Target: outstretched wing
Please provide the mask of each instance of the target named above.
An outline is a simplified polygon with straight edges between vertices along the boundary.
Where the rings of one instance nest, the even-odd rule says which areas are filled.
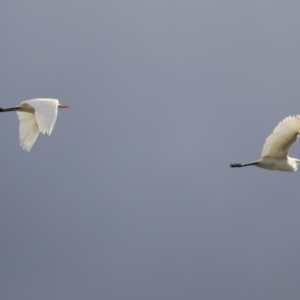
[[[56,122],[57,117],[57,113],[59,101],[57,99],[53,99],[42,98],[38,99],[34,99],[22,102],[21,106],[26,104],[30,106],[34,109],[35,113],[36,120],[39,127],[39,131],[43,134],[48,133],[46,134],[51,135],[52,132]]]
[[[267,157],[285,157],[287,156],[292,145],[297,139],[300,132],[300,114],[295,116],[289,116],[287,117],[277,125],[272,134],[267,138],[265,143],[263,147],[262,154],[261,153],[262,158]]]
[[[19,129],[20,139],[20,146],[25,150],[30,151],[30,150],[34,144],[38,136],[39,132],[39,128],[35,117],[33,113],[20,111],[16,111],[17,114],[20,121]]]

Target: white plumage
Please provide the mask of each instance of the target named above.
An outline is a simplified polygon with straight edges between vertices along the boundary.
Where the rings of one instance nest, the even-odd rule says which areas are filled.
[[[289,157],[288,155],[291,147],[298,137],[300,132],[300,114],[295,116],[289,116],[287,117],[277,125],[272,134],[267,138],[262,150],[261,159],[257,161],[247,164],[231,164],[231,167],[242,167],[246,166],[255,165],[259,167],[271,170],[286,171],[293,172],[297,170],[298,164],[300,164],[300,160],[298,159]]]
[[[59,104],[59,101],[56,99],[38,98],[40,99],[34,99],[21,102],[20,106],[11,108],[3,109],[1,107],[0,112],[15,111],[17,114],[20,121],[19,129],[20,139],[20,145],[25,151],[30,151],[36,140],[40,131],[43,134],[48,133],[46,134],[51,135],[56,122],[58,108],[68,108],[68,106]]]

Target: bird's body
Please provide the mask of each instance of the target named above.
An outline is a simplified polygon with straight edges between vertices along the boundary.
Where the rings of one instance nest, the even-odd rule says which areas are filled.
[[[231,164],[230,166],[234,168],[255,165],[261,168],[280,171],[295,172],[297,168],[300,163],[299,159],[289,157],[288,154],[290,149],[292,145],[297,139],[299,135],[300,131],[300,115],[287,117],[277,125],[273,132],[267,139],[263,147],[261,158],[257,161],[251,163],[245,164]]]
[[[56,122],[58,108],[68,108],[68,105],[61,105],[57,99],[40,98],[38,99],[34,99],[21,102],[20,106],[6,109],[0,108],[0,112],[16,111],[17,114],[20,121],[19,131],[20,135],[20,146],[25,150],[30,151],[36,140],[40,131],[43,134],[48,133],[46,134],[51,135]]]

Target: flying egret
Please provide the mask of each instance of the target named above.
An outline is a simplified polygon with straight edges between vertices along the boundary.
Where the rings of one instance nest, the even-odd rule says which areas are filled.
[[[300,131],[300,114],[295,116],[288,116],[278,124],[271,135],[267,138],[262,150],[261,159],[252,163],[244,164],[237,163],[229,165],[233,168],[249,166],[254,165],[264,169],[281,171],[294,172],[296,171],[298,166],[300,163],[299,159],[288,157],[289,151],[292,145],[297,139],[299,135]]]
[[[21,102],[20,106],[9,108],[4,109],[0,107],[0,112],[16,111],[17,114],[20,121],[19,129],[20,139],[20,146],[25,150],[30,151],[36,140],[40,132],[43,134],[47,133],[50,136],[52,132],[56,121],[58,108],[67,108],[70,106],[58,104],[60,102],[56,99],[38,98],[40,99],[34,99]]]

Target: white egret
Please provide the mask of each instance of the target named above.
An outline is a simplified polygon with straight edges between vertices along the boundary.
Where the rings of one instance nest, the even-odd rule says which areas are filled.
[[[20,139],[20,146],[25,150],[30,151],[36,140],[40,131],[43,134],[48,133],[46,134],[51,135],[56,122],[58,108],[67,108],[70,106],[58,104],[60,102],[56,99],[38,98],[40,99],[34,99],[21,102],[20,106],[9,108],[4,109],[0,107],[0,112],[16,111],[17,114],[20,121],[19,129]]]
[[[252,163],[244,164],[237,163],[229,165],[234,168],[237,167],[242,167],[254,165],[264,169],[282,171],[292,172],[296,171],[298,166],[300,163],[299,159],[288,157],[289,151],[292,145],[297,139],[299,135],[300,131],[300,114],[295,116],[289,116],[287,117],[277,125],[272,134],[267,138],[262,150],[261,159]]]

